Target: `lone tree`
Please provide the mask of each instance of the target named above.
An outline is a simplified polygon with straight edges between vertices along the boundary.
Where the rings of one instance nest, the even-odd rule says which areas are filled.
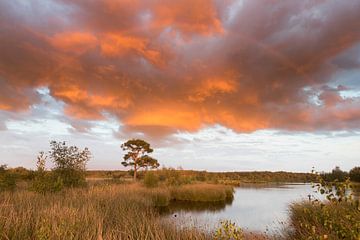
[[[149,156],[148,154],[153,152],[153,150],[150,146],[150,144],[143,140],[139,139],[131,139],[133,140],[129,140],[121,145],[122,150],[127,151],[123,158],[124,160],[121,164],[126,167],[131,166],[133,166],[134,170],[134,180],[136,180],[137,175],[137,171],[141,168],[146,168],[144,169],[152,168],[150,169],[158,168],[159,164],[157,160]]]

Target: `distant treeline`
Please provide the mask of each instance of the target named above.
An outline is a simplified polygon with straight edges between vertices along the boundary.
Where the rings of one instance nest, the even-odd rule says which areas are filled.
[[[202,171],[186,170],[170,168],[163,168],[158,170],[154,171],[160,178],[166,178],[166,176],[173,175],[179,178],[186,179],[182,181],[209,181],[214,182],[219,181],[222,183],[233,183],[236,185],[237,182],[246,183],[260,183],[275,182],[282,183],[287,182],[292,183],[311,182],[316,180],[315,174],[311,173],[299,173],[280,171],[273,172],[269,171],[234,172],[212,172]],[[360,182],[360,167],[354,167],[349,172],[343,171],[338,167],[336,167],[330,172],[324,172],[320,173],[324,180],[329,181],[333,181],[336,179],[339,181],[345,181],[347,177],[354,182]],[[110,171],[93,170],[85,172],[88,178],[124,178],[132,176],[133,172],[131,171],[118,171],[120,170]],[[144,177],[145,170],[138,173],[140,179]]]
[[[173,181],[183,183],[196,181],[203,182],[213,182],[236,185],[243,183],[285,183],[283,182],[295,183],[310,182],[315,181],[315,174],[309,173],[299,173],[280,171],[275,172],[267,171],[237,172],[212,172],[202,171],[186,170],[170,168],[163,168],[158,170],[152,171],[161,179],[173,179]],[[348,172],[342,171],[339,167],[335,167],[332,171],[327,173],[325,172],[319,173],[325,181],[333,181],[336,179],[339,181],[344,181],[348,176],[352,182],[360,182],[360,167],[355,167]],[[85,172],[86,178],[93,178],[118,179],[131,178],[133,173],[132,170],[127,171],[117,170],[88,170]],[[36,171],[27,169],[23,167],[18,167],[16,168],[7,168],[7,172],[17,179],[28,180],[35,179]],[[146,171],[140,171],[138,174],[139,179],[143,178]]]
[[[320,173],[321,177],[326,181],[331,182],[336,180],[342,182],[346,180],[348,177],[351,181],[356,182],[360,182],[360,167],[355,167],[353,168],[348,172],[341,170],[340,167],[336,166],[332,171],[327,173],[325,172]]]
[[[176,178],[182,179],[182,181],[197,181],[218,182],[231,184],[244,183],[255,183],[278,182],[310,182],[315,179],[314,174],[308,173],[297,173],[280,171],[276,172],[264,171],[242,172],[213,172],[201,171],[187,170],[168,168],[163,168],[153,172],[161,178],[159,179],[166,178],[170,175]],[[126,178],[132,175],[131,169],[130,171],[110,171],[93,170],[85,172],[88,178]],[[141,171],[138,176],[140,179],[143,178],[145,171]]]

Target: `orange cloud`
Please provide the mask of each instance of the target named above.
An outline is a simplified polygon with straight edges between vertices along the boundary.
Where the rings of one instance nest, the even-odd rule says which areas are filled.
[[[20,4],[15,8],[4,2],[0,2],[0,108],[4,111],[16,111],[25,110],[37,101],[36,88],[47,87],[52,97],[65,103],[65,113],[75,119],[102,119],[104,113],[117,117],[126,133],[138,132],[161,136],[179,131],[195,131],[209,125],[219,124],[238,131],[254,131],[258,129],[316,130],[321,129],[358,129],[360,125],[360,99],[356,97],[345,99],[341,94],[349,88],[333,88],[327,86],[346,83],[332,82],[336,75],[359,67],[358,56],[351,51],[360,43],[358,23],[360,19],[360,3],[313,2],[291,1],[265,3],[261,1],[244,1],[241,7],[229,5],[229,1],[188,0],[184,1],[167,0],[129,1],[105,0],[101,1],[57,0],[57,4],[68,11],[54,9],[51,13],[35,4],[41,13],[43,22],[31,21],[31,13],[25,17],[18,13],[25,11]],[[313,12],[319,13],[323,18],[318,19]]]
[[[222,94],[233,93],[236,91],[237,85],[235,80],[233,79],[221,78],[211,77],[201,82],[197,88],[197,89],[192,90],[192,94],[188,97],[190,101],[199,102],[203,102],[206,98],[211,97],[217,94]]]
[[[165,27],[173,28],[174,30],[178,30],[185,34],[197,34],[210,35],[216,33],[221,33],[224,31],[216,9],[212,2],[208,0],[187,0],[179,1],[165,0],[161,0],[156,2],[152,8],[153,10],[154,23],[156,27],[164,28]]]
[[[55,47],[61,50],[78,54],[81,54],[94,48],[97,46],[97,39],[93,34],[84,32],[66,32],[64,33],[59,33],[55,34],[51,39],[50,37],[50,43]]]
[[[102,39],[100,45],[102,54],[108,57],[118,57],[127,56],[130,54],[134,54],[143,57],[152,63],[161,65],[160,64],[164,61],[161,59],[161,55],[159,51],[149,48],[149,42],[146,38],[142,38],[133,36],[124,36],[118,33],[106,33]]]
[[[158,126],[171,128],[176,129],[181,129],[189,131],[193,131],[200,128],[202,123],[200,114],[195,111],[187,106],[181,106],[181,104],[171,103],[166,103],[159,105],[147,106],[144,108],[133,112],[133,114],[128,117],[124,118],[123,120],[126,125],[139,127],[144,126]]]

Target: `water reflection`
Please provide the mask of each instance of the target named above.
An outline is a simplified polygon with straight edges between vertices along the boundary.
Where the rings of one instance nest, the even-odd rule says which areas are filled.
[[[161,213],[164,214],[164,220],[174,222],[182,227],[193,226],[204,229],[214,229],[221,220],[230,220],[247,231],[256,232],[275,232],[287,227],[289,212],[289,205],[294,202],[309,200],[309,195],[320,200],[325,200],[324,196],[317,194],[310,184],[296,184],[274,185],[267,184],[262,186],[258,185],[253,186],[247,185],[235,188],[234,199],[228,202],[202,203],[184,202],[180,201],[171,203],[168,207],[161,209]],[[359,199],[359,189],[353,192],[355,199]]]
[[[290,203],[301,200],[308,200],[308,195],[311,194],[321,199],[314,191],[309,184],[288,184],[286,185],[269,185],[255,188],[247,186],[235,188],[234,201],[226,203],[195,203],[173,202],[168,208],[161,210],[167,214],[165,219],[183,225],[194,225],[195,221],[197,226],[201,227],[205,226],[212,229],[218,224],[220,220],[227,219],[232,221],[246,230],[251,231],[258,231],[262,232],[267,231],[273,232],[281,228],[286,227],[286,223],[288,219],[288,207]]]
[[[161,214],[175,214],[182,211],[189,212],[203,212],[205,211],[213,213],[221,211],[225,209],[226,207],[231,205],[234,199],[230,199],[226,201],[212,202],[200,202],[178,201],[172,201],[168,206],[159,208]]]

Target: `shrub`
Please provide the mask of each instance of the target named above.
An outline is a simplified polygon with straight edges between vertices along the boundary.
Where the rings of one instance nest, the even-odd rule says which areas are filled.
[[[86,164],[89,160],[91,155],[90,151],[86,148],[83,150],[81,150],[75,146],[67,146],[65,142],[59,142],[53,141],[50,143],[51,149],[49,152],[50,158],[53,162],[55,166],[53,170],[57,176],[61,178],[64,186],[69,187],[73,187],[82,186],[86,184],[85,177],[85,170]]]
[[[355,167],[351,169],[349,173],[350,180],[356,182],[360,182],[360,167]]]
[[[60,178],[63,183],[64,186],[67,187],[77,187],[86,186],[86,182],[85,173],[84,171],[80,171],[73,169],[55,169],[53,172],[54,175]]]
[[[159,178],[161,181],[165,181],[167,185],[172,186],[179,186],[185,184],[190,184],[192,181],[190,177],[182,176],[181,174],[181,170],[177,170],[172,168],[164,168],[159,171],[158,170]]]
[[[357,240],[360,236],[360,212],[357,208],[356,205],[348,202],[328,202],[327,204],[319,203],[304,202],[300,203],[292,204],[290,208],[291,213],[290,216],[291,224],[294,230],[290,235],[290,239],[315,239],[313,240],[322,239],[350,239]]]
[[[34,171],[26,169],[27,168],[21,167],[17,167],[15,168],[9,169],[9,172],[13,174],[17,180],[32,180],[35,176]]]
[[[43,194],[53,192],[58,192],[62,190],[64,185],[61,177],[54,173],[55,172],[50,172],[40,171],[36,173],[36,176],[32,183],[31,190],[35,191],[35,192]]]
[[[152,171],[147,171],[144,177],[144,185],[149,188],[157,187],[158,185],[159,179],[157,175]]]
[[[325,196],[328,201],[321,201],[317,199],[312,201],[292,204],[290,207],[290,221],[294,230],[289,234],[289,238],[294,239],[312,239],[316,240],[327,239],[352,239],[356,240],[360,238],[360,219],[359,202],[353,200],[351,194],[349,194],[350,184],[349,178],[343,182],[339,182],[337,178],[331,182],[327,181],[322,175],[317,174],[317,183],[313,185],[317,192]]]
[[[243,232],[241,228],[236,226],[236,224],[231,222],[232,221],[225,220],[227,221],[221,221],[220,223],[220,227],[215,231],[214,238],[216,240],[243,240],[244,238]]]
[[[15,175],[9,172],[9,170],[7,170],[7,166],[5,165],[1,165],[0,168],[0,191],[13,190],[15,189],[16,185],[16,179]]]

